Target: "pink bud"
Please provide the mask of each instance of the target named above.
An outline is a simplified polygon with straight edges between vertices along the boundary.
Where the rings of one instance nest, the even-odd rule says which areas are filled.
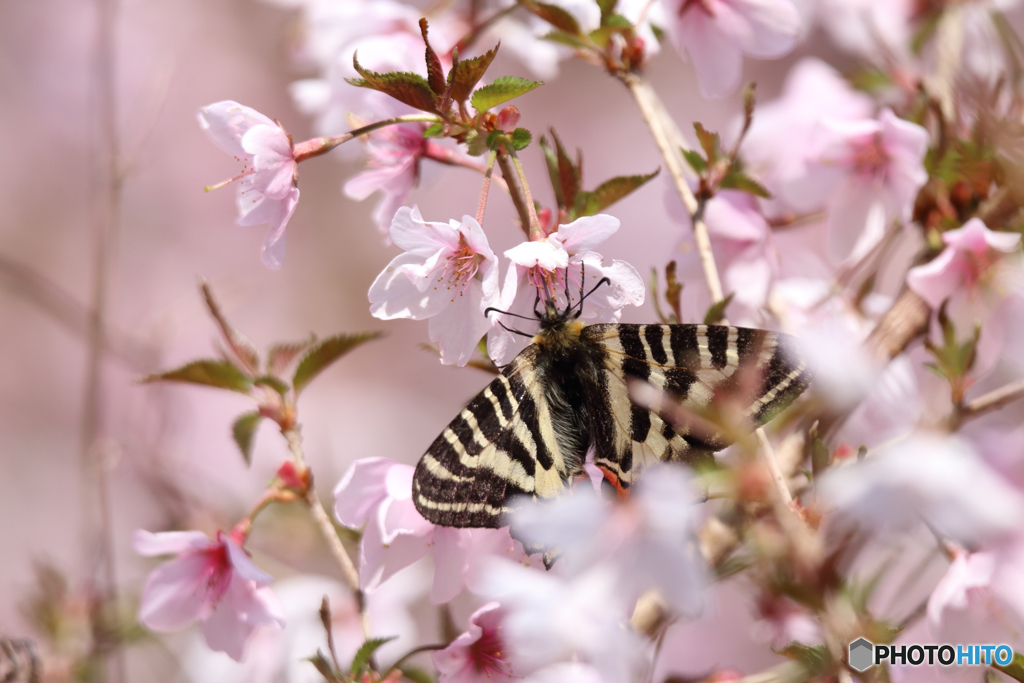
[[[301,491],[305,491],[308,487],[308,470],[298,471],[293,462],[289,460],[282,463],[277,472],[277,476],[286,487]]]
[[[506,132],[512,132],[518,124],[520,119],[520,114],[517,108],[513,105],[509,105],[502,109],[497,116],[497,124],[498,128]]]

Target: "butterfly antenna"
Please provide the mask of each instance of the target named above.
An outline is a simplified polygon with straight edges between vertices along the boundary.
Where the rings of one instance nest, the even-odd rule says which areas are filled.
[[[567,303],[567,307],[561,315],[563,316],[567,316],[573,307],[570,296],[569,285],[569,268],[567,264],[564,273],[564,293]]]
[[[582,314],[583,306],[583,301],[595,292],[601,285],[606,284],[611,284],[611,280],[607,277],[603,277],[591,290],[581,297],[579,304],[579,310],[575,313],[574,318],[578,318]]]
[[[498,324],[504,329],[509,332],[515,334],[528,338],[532,339],[534,336],[508,327],[502,322],[498,319]]]
[[[493,311],[497,312],[501,314],[519,318],[526,320],[533,320],[532,318],[518,314],[507,311],[500,310],[495,307],[488,307],[484,312],[485,317],[489,317],[489,313]]]
[[[534,308],[535,317],[539,320],[543,319],[543,315],[539,312],[538,308],[540,301],[540,290],[537,288],[536,293]]]

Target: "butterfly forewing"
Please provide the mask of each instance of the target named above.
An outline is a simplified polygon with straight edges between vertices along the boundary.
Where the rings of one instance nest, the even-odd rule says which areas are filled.
[[[413,486],[413,501],[423,517],[436,524],[461,527],[501,527],[501,517],[510,510],[509,501],[516,496],[554,497],[563,491],[565,478],[570,477],[553,431],[553,422],[536,367],[536,347],[531,345],[464,408],[427,450],[416,469]]]

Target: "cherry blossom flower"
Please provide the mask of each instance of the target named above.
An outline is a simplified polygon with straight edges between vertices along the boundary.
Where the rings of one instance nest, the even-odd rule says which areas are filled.
[[[982,326],[974,372],[980,375],[992,367],[1003,344],[1008,322],[1022,312],[1024,276],[1019,250],[1021,241],[1020,234],[993,232],[979,218],[972,218],[960,228],[942,233],[946,248],[930,262],[910,269],[906,278],[908,287],[921,296],[933,309],[937,309],[948,299],[948,314],[962,335],[969,332],[976,323]]]
[[[725,292],[734,295],[733,303],[753,313],[765,307],[772,284],[778,273],[778,256],[769,225],[762,212],[756,198],[747,192],[727,189],[718,191],[705,205],[704,217],[716,262],[722,274],[722,282]],[[686,247],[684,258],[678,259],[681,272],[701,273],[699,257],[691,239],[682,246]],[[667,194],[670,214],[689,228],[692,235],[692,219],[675,192]]]
[[[765,184],[775,197],[763,203],[772,216],[789,211],[805,212],[820,210],[823,205],[817,197],[812,204],[803,196],[803,179],[809,173],[816,131],[822,120],[857,120],[872,116],[873,104],[869,96],[855,90],[833,67],[815,58],[807,57],[798,62],[788,73],[780,98],[758,105],[756,114],[742,144],[741,152],[750,172]]]
[[[980,459],[968,443],[956,436],[943,436],[918,432],[899,442],[884,447],[870,457],[853,465],[830,468],[820,479],[818,487],[822,502],[838,516],[840,522],[853,522],[864,528],[898,531],[907,531],[923,521],[938,535],[963,543],[1003,537],[1019,529],[1024,513],[1024,501],[1019,493]]]
[[[411,499],[414,468],[385,458],[367,458],[354,462],[335,488],[335,514],[340,523],[353,528],[365,527],[360,550],[360,585],[367,592],[374,591],[395,573],[419,560],[432,550],[435,568],[430,600],[438,604],[450,601],[468,584],[471,588],[479,582],[479,569],[485,558],[494,555],[525,563],[527,558],[520,545],[509,537],[507,529],[462,529],[434,526],[419,514]]]
[[[588,486],[550,503],[540,503],[525,507],[514,514],[513,525],[517,534],[531,544],[560,549],[559,560],[570,573],[578,573],[602,561],[614,570],[619,589],[634,599],[649,588],[657,588],[667,603],[677,611],[692,617],[701,611],[703,605],[704,565],[696,545],[694,526],[698,513],[696,492],[685,469],[678,466],[655,464],[646,472],[625,501],[614,503],[602,500]]]
[[[285,230],[299,199],[297,184],[297,165],[290,136],[279,124],[253,109],[229,100],[215,103],[201,108],[198,113],[199,124],[214,143],[244,163],[243,172],[215,188],[240,179],[237,197],[239,215],[238,224],[243,226],[270,225],[262,250],[263,261],[269,268],[278,269],[283,263],[285,248]]]
[[[841,48],[869,60],[883,62],[894,58],[904,63],[910,60],[911,41],[914,29],[912,23],[918,7],[916,0],[822,0],[818,3],[816,15],[819,21],[836,44]]]
[[[440,683],[482,683],[488,681],[510,680],[514,678],[509,660],[508,645],[502,637],[502,625],[506,612],[498,602],[490,602],[483,605],[470,616],[468,631],[460,635],[444,649],[436,652],[431,656],[438,671]]]
[[[247,644],[261,627],[282,628],[286,622],[280,601],[268,586],[272,578],[256,566],[234,538],[220,532],[214,541],[199,531],[152,533],[139,529],[132,540],[136,552],[145,556],[177,554],[177,558],[166,563],[152,572],[145,582],[138,620],[152,630],[162,631],[176,630],[196,621],[202,621],[205,639],[211,649],[224,652],[237,661],[244,659]]]
[[[482,594],[501,603],[507,611],[502,628],[503,640],[508,643],[512,667],[517,675],[527,676],[541,668],[562,662],[581,661],[601,671],[606,682],[631,680],[641,658],[641,642],[625,622],[632,604],[621,589],[617,574],[607,565],[599,564],[569,578],[550,572],[535,571],[509,561],[495,558],[486,567]]]
[[[633,266],[623,261],[614,260],[605,266],[603,256],[591,250],[619,229],[619,220],[609,215],[599,214],[594,216],[582,217],[570,223],[560,225],[556,231],[541,239],[523,242],[504,253],[515,264],[507,272],[499,301],[491,305],[502,310],[532,316],[538,292],[542,301],[550,296],[561,311],[570,302],[578,302],[582,283],[588,296],[581,314],[581,319],[602,322],[617,321],[621,316],[621,310],[626,304],[640,305],[644,302],[645,289],[643,281]],[[496,325],[498,315],[492,314],[493,325],[488,334],[488,353],[495,362],[502,364],[512,359],[522,345],[512,334]],[[586,290],[597,285],[603,277],[610,281],[588,294]]]
[[[688,55],[696,69],[702,93],[708,98],[719,98],[732,94],[740,84],[743,53],[761,59],[780,57],[793,49],[801,29],[800,16],[791,0],[664,0],[667,29],[679,55]]]
[[[848,258],[857,259],[879,242],[892,221],[909,221],[918,191],[928,178],[922,162],[928,145],[928,134],[922,126],[900,119],[887,108],[875,119],[852,121],[824,119],[818,128],[808,172],[799,186],[809,204],[824,201],[828,214],[828,254],[837,262]]]
[[[406,252],[394,258],[376,279],[369,290],[370,311],[376,317],[383,320],[406,318],[417,320],[430,319],[428,331],[431,340],[439,345],[442,363],[462,365],[469,361],[479,341],[492,327],[482,312],[498,300],[498,274],[497,259],[488,244],[486,236],[474,218],[465,215],[460,223],[453,220],[448,223],[425,222],[417,207],[399,209],[391,223],[390,236],[394,243]]]
[[[429,141],[421,135],[425,129],[424,124],[402,124],[381,129],[370,134],[366,147],[368,155],[367,169],[348,180],[344,187],[345,194],[351,198],[360,201],[380,190],[383,196],[372,216],[381,231],[387,235],[392,220],[398,210],[405,202],[419,175],[419,162]]]

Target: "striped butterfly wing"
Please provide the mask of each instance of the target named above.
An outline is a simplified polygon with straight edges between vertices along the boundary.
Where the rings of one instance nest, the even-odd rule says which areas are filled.
[[[420,514],[434,524],[459,527],[502,527],[502,516],[511,511],[510,499],[518,495],[552,498],[562,493],[571,474],[554,435],[552,418],[536,363],[537,346],[530,346],[516,357],[495,379],[468,404],[431,445],[416,467],[413,483],[413,501]]]
[[[595,463],[620,490],[628,488],[639,471],[653,461],[681,461],[693,464],[709,457],[710,453],[729,445],[720,432],[697,434],[672,425],[665,415],[634,404],[629,397],[630,380],[646,381],[696,413],[708,408],[721,395],[739,395],[744,418],[755,424],[764,424],[805,390],[810,380],[810,371],[795,349],[795,341],[787,335],[761,330],[725,326],[604,324],[583,328],[584,342],[602,346],[604,361],[598,388],[601,400],[592,401],[592,438],[596,449]]]

